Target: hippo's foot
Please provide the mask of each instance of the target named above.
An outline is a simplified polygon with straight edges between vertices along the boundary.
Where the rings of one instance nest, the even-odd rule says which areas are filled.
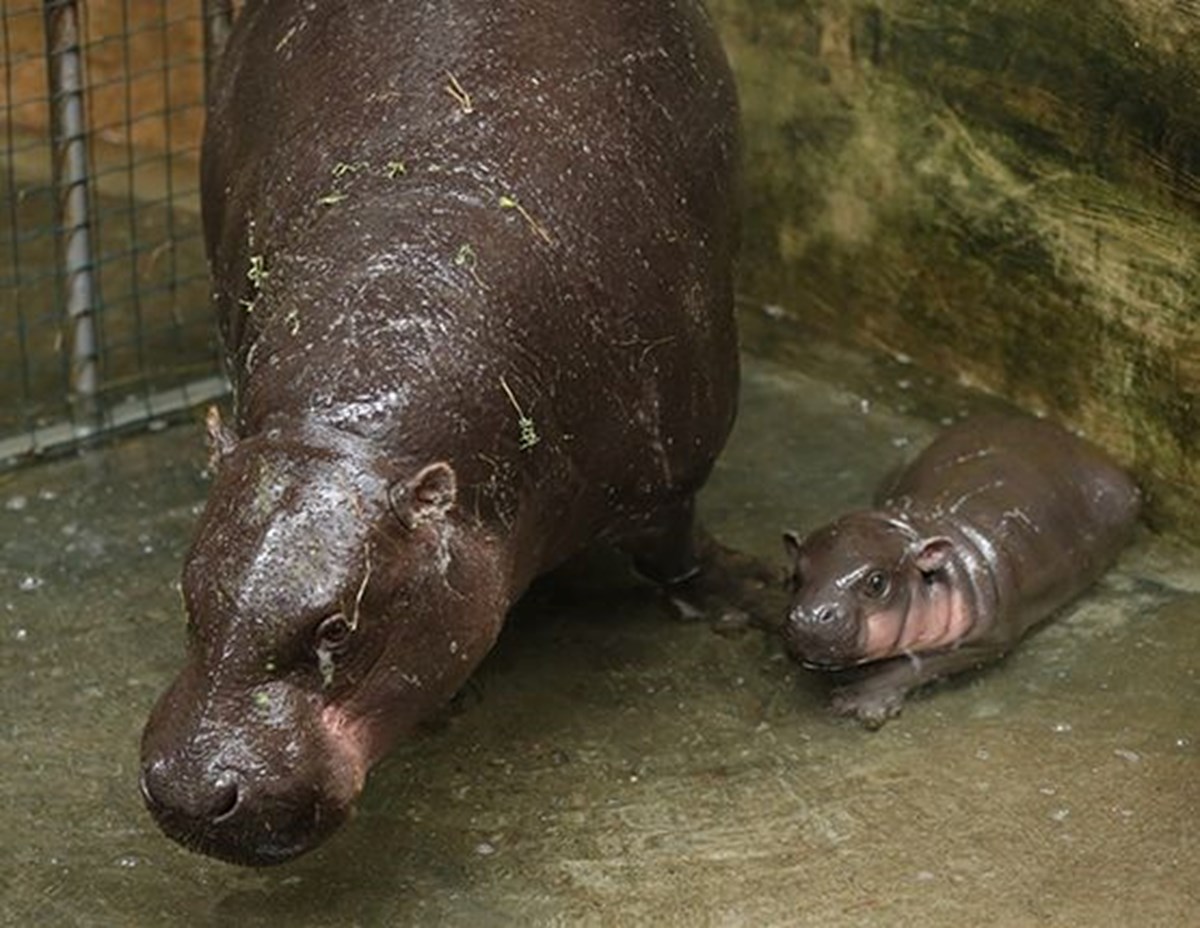
[[[641,534],[625,542],[622,546],[633,558],[635,568],[641,575],[663,587],[681,586],[699,575],[702,569],[702,558],[695,537],[694,497],[689,496],[682,500],[663,507],[654,517],[649,527]]]
[[[743,552],[727,547],[701,530],[698,534],[699,571],[684,583],[667,586],[665,591],[675,610],[682,618],[703,619],[712,622],[714,631],[723,634],[737,634],[751,627],[770,629],[777,625],[786,596],[779,582],[778,572],[773,566]]]
[[[776,623],[785,597],[771,567],[753,557],[720,544],[706,535],[700,543],[702,551],[699,568],[695,574],[681,582],[662,585],[663,592],[674,615],[684,621],[708,621],[718,634],[737,635],[753,627],[770,630]]]
[[[976,669],[1002,656],[1008,647],[1006,642],[998,644],[975,643],[970,646],[916,655],[906,655],[844,671],[841,676],[848,681],[835,687],[832,693],[832,709],[838,715],[856,717],[867,729],[876,730],[888,720],[900,714],[905,699],[913,691],[960,672]]]
[[[654,531],[624,546],[633,556],[637,570],[662,588],[673,614],[684,621],[710,621],[719,633],[736,634],[752,626],[768,627],[775,623],[784,602],[777,571],[771,565],[721,544],[709,534],[695,527],[693,500],[689,499],[661,512]]]
[[[939,671],[940,660],[929,660],[911,654],[860,666],[836,673],[839,682],[831,692],[831,708],[836,715],[856,718],[868,730],[877,730],[890,719],[899,716],[908,693],[944,675]]]
[[[831,693],[831,708],[836,715],[856,718],[868,730],[877,730],[888,720],[900,714],[907,691],[902,688],[881,686],[872,677],[854,684],[836,687]]]

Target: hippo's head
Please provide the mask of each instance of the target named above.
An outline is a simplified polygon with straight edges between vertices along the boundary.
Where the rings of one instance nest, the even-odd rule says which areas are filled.
[[[953,597],[947,589],[944,569],[952,553],[952,543],[944,537],[921,538],[911,525],[879,512],[855,512],[819,529],[801,541],[794,533],[784,533],[784,543],[792,563],[789,575],[791,599],[783,630],[786,647],[797,660],[815,669],[834,670],[938,646],[949,629],[949,612]]]
[[[188,616],[188,662],[149,717],[143,738],[141,786],[147,805],[164,831],[184,845],[230,862],[255,865],[283,862],[315,846],[344,820],[369,768],[398,737],[453,694],[493,643],[503,615],[498,567],[487,554],[488,543],[454,519],[455,473],[446,462],[406,468],[379,459],[363,439],[320,426],[289,427],[236,442],[211,418],[216,477],[183,573],[183,593]]]

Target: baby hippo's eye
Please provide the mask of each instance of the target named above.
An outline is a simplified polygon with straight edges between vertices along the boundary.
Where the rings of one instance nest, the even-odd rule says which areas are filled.
[[[317,651],[331,654],[339,652],[347,646],[353,629],[347,619],[342,614],[338,613],[324,619],[317,627],[315,645]]]
[[[861,589],[866,596],[875,599],[881,598],[888,592],[890,584],[887,573],[881,570],[872,570],[863,580]]]

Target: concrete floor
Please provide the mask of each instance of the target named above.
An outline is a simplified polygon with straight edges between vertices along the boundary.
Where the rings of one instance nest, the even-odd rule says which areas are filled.
[[[199,427],[137,437],[104,452],[0,477],[0,687],[5,711],[0,813],[0,924],[282,926],[606,924],[661,925],[1179,926],[1197,924],[1197,814],[1200,807],[1200,575],[1194,553],[1144,531],[1114,573],[998,667],[926,693],[877,734],[827,715],[823,681],[788,664],[776,643],[753,631],[731,637],[671,618],[651,591],[612,563],[598,564],[573,598],[536,592],[521,606],[456,713],[420,740],[403,745],[373,773],[354,820],[318,852],[275,870],[242,870],[189,854],[162,837],[142,807],[136,784],[138,741],[145,714],[180,662],[185,638],[176,575],[206,488]],[[702,502],[709,525],[725,540],[782,563],[779,534],[785,526],[803,531],[866,499],[878,478],[934,431],[930,422],[877,401],[909,384],[877,383],[849,393],[769,363],[750,361],[738,431]]]

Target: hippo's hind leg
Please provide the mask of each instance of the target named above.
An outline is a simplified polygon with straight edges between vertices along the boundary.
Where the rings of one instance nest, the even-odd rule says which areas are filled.
[[[647,526],[635,536],[625,541],[621,546],[632,556],[636,570],[648,579],[665,587],[678,586],[696,577],[702,568],[696,537],[694,496],[689,496],[659,508],[647,519]]]

